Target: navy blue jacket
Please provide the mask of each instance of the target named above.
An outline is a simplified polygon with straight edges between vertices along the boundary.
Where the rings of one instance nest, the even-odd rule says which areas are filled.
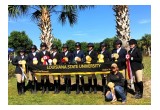
[[[78,57],[81,58],[81,62],[77,62],[80,63],[84,63],[85,61],[85,55],[83,51],[84,50],[80,50],[77,55],[77,50],[73,52],[73,58]],[[73,59],[73,60],[74,60],[75,59]]]

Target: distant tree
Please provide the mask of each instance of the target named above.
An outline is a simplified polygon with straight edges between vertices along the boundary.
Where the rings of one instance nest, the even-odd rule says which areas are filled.
[[[26,49],[28,52],[30,49],[31,45],[33,45],[33,44],[32,40],[27,36],[29,35],[26,35],[25,31],[20,32],[16,31],[12,31],[14,32],[11,32],[9,37],[8,38],[8,47],[11,48],[12,48],[17,52],[21,47]]]
[[[107,50],[110,52],[113,50],[114,46],[113,44],[116,39],[119,39],[117,37],[113,37],[111,38],[107,38],[102,41],[105,42],[107,45]]]
[[[151,56],[151,34],[145,34],[144,37],[143,35],[141,39],[143,48],[144,49],[146,54],[150,56]]]
[[[98,47],[100,47],[100,43],[94,43],[94,50],[98,52],[100,48]]]
[[[85,54],[87,51],[87,44],[89,43],[85,42],[81,42],[81,48],[84,52]]]
[[[67,40],[66,43],[67,44],[69,48],[68,48],[70,52],[73,52],[75,49],[75,41],[73,40]]]
[[[51,42],[58,47],[58,51],[61,52],[62,50],[61,46],[62,48],[62,44],[61,40],[54,37],[53,41]]]

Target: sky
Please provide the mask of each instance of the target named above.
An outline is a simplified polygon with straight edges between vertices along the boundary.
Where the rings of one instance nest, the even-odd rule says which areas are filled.
[[[60,39],[62,43],[64,43],[68,40],[73,40],[77,42],[100,42],[107,38],[115,37],[116,33],[116,27],[115,29],[116,23],[114,13],[112,9],[112,5],[96,5],[94,8],[88,9],[82,11],[78,11],[78,21],[75,25],[71,27],[68,22],[64,25],[61,24],[58,20],[58,15],[54,13],[53,12],[51,17],[52,27],[52,33],[54,37]],[[149,5],[129,5],[130,30],[131,32],[130,34],[131,38],[138,39],[140,39],[143,35],[147,34],[151,34],[151,6]],[[12,31],[25,31],[26,33],[36,46],[39,48],[41,42],[39,38],[40,36],[40,31],[36,23],[30,19],[31,13],[35,10],[31,10],[27,15],[27,16],[20,17],[16,19],[13,19],[9,18],[8,21],[8,37]]]

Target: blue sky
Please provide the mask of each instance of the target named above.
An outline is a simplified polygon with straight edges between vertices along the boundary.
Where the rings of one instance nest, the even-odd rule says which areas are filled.
[[[105,38],[109,38],[114,36],[116,35],[116,31],[115,24],[116,24],[113,10],[112,9],[112,5],[99,5],[94,8],[90,9],[87,9],[83,11],[79,11],[78,14],[78,21],[72,28],[67,22],[66,24],[62,26],[60,22],[58,22],[58,15],[57,15],[53,13],[51,17],[52,25],[52,29],[53,29],[52,33],[55,37],[59,39],[64,43],[68,40],[72,40],[82,42],[82,41],[89,42],[100,42],[104,40]],[[151,34],[151,6],[149,5],[130,5],[129,8],[130,20],[131,38],[139,39],[145,34]],[[28,13],[28,16],[21,17],[15,20],[16,19],[8,19],[8,34],[9,36],[12,31],[25,31],[26,33],[33,42],[33,44],[37,45],[38,48],[41,42],[39,38],[40,34],[40,29],[39,31],[38,27],[35,22],[31,21],[30,17],[31,13],[32,12]]]

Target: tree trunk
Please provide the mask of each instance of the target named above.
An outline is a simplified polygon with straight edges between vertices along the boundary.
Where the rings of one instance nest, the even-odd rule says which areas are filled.
[[[114,8],[113,9],[115,13],[116,21],[116,25],[117,35],[116,35],[118,38],[119,39],[122,41],[122,47],[126,47],[124,48],[128,49],[128,42],[130,39],[130,27],[129,22],[130,22],[129,18],[128,7],[127,5],[116,5],[112,7]]]
[[[41,15],[40,20],[38,25],[41,31],[40,39],[42,43],[43,41],[45,44],[46,42],[49,52],[52,44],[52,41],[53,37],[51,33],[52,31],[51,26],[50,13],[47,8],[48,7],[42,7],[41,11]]]
[[[151,52],[150,47],[147,48],[148,52],[148,56],[151,56]]]

